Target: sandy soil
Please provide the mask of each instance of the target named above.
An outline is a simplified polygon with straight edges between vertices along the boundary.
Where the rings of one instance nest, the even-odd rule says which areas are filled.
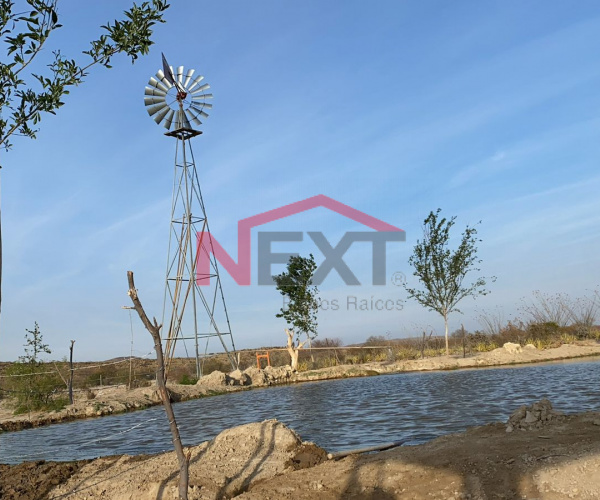
[[[290,383],[411,371],[426,371],[485,367],[540,362],[600,355],[600,342],[589,341],[575,345],[566,344],[554,349],[538,350],[532,345],[528,345],[523,348],[516,344],[509,344],[489,352],[479,353],[463,358],[459,356],[445,356],[415,360],[391,362],[377,362],[358,365],[344,365],[297,373],[293,373],[289,367],[268,368],[261,370],[251,367],[242,372],[238,370],[228,374],[217,372],[205,376],[195,385],[168,384],[173,401],[181,401],[257,387]],[[0,400],[0,431],[10,431],[56,423],[74,419],[96,417],[146,408],[161,403],[160,398],[155,386],[129,390],[124,386],[116,387],[98,387],[93,390],[95,397],[89,400],[82,395],[75,403],[58,412],[39,412],[14,416],[8,400]]]
[[[566,416],[553,411],[549,402],[544,400],[528,407],[517,408],[507,423],[496,423],[471,429],[466,432],[442,437],[423,445],[400,447],[383,452],[350,456],[339,460],[327,460],[324,451],[310,443],[303,443],[297,434],[275,420],[245,425],[225,431],[211,441],[191,448],[189,500],[228,498],[251,500],[284,499],[304,500],[309,499],[445,499],[524,499],[555,500],[569,498],[600,499],[600,412]],[[173,452],[147,457],[108,457],[70,464],[36,463],[0,467],[0,497],[4,499],[82,499],[148,500],[176,498],[177,478],[177,462]]]

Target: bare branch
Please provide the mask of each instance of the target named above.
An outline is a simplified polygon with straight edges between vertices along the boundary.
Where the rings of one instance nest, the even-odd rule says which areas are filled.
[[[175,449],[178,459],[180,467],[179,498],[183,500],[187,500],[189,467],[189,452],[186,456],[184,452],[179,432],[172,407],[170,397],[166,385],[164,360],[161,341],[159,332],[161,327],[157,322],[155,318],[153,324],[148,318],[143,308],[136,289],[134,281],[134,276],[132,271],[127,272],[129,288],[128,293],[133,303],[135,309],[147,330],[149,331],[153,339],[157,358],[158,368],[157,385],[168,419]]]

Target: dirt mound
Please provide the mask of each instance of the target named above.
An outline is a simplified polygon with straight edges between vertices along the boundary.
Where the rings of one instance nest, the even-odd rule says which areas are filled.
[[[551,402],[547,399],[544,399],[529,406],[523,406],[516,410],[510,417],[507,423],[506,432],[511,432],[516,429],[525,430],[538,429],[552,421],[560,421],[565,419],[563,413],[553,410]]]
[[[190,500],[228,498],[244,492],[255,482],[272,478],[287,471],[309,467],[325,460],[325,451],[311,443],[303,443],[297,434],[275,419],[262,422],[244,425],[224,431],[211,441],[191,448],[191,455],[189,471]],[[149,457],[107,457],[96,460],[83,467],[64,484],[51,492],[49,499],[59,499],[66,495],[73,500],[109,498],[116,500],[138,500],[162,498],[177,498],[178,465],[174,451]]]
[[[338,461],[330,460],[307,470],[299,470],[268,480],[257,483],[240,496],[238,500],[341,500],[439,500],[462,499],[481,500],[518,499],[561,500],[571,498],[582,500],[598,500],[600,496],[600,447],[599,414],[591,413],[565,417],[564,421],[547,420],[542,432],[505,432],[505,425],[501,423],[472,428],[463,433],[444,436],[419,446],[401,446],[384,452],[349,456]]]
[[[309,442],[305,442],[295,451],[295,455],[285,465],[295,470],[299,470],[313,467],[327,460],[327,455],[326,451],[313,443]]]
[[[47,463],[43,461],[30,462],[12,466],[0,464],[0,476],[2,479],[0,483],[0,498],[7,500],[36,500],[45,497],[50,490],[58,485],[63,484],[85,464],[90,461]]]

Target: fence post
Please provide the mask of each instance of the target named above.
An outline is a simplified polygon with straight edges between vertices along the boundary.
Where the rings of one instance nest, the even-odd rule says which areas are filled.
[[[73,349],[75,341],[76,340],[71,340],[70,351],[70,375],[68,387],[69,396],[69,400],[71,405],[74,403],[73,392],[73,378],[74,374],[73,361]]]

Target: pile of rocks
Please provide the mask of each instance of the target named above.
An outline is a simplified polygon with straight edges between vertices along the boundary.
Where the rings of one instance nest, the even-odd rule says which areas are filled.
[[[558,411],[553,410],[551,402],[547,399],[544,399],[529,406],[523,406],[516,410],[510,417],[507,423],[506,432],[511,432],[516,429],[523,430],[527,430],[538,429],[550,422],[558,421],[562,421],[565,417],[563,413]]]
[[[276,367],[268,366],[262,369],[251,367],[243,371],[238,369],[228,374],[219,371],[215,371],[208,375],[201,377],[197,384],[208,387],[231,386],[264,386],[289,382],[294,374],[290,366]]]
[[[253,385],[269,385],[289,382],[293,378],[294,373],[289,365],[283,366],[276,367],[268,366],[261,370],[261,369],[250,367],[243,372],[250,378]]]

